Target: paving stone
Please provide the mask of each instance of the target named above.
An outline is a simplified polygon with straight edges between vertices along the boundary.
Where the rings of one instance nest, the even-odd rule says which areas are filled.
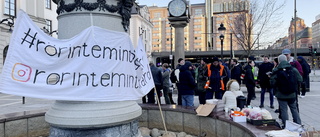
[[[168,111],[166,113],[166,122],[167,128],[171,130],[171,131],[175,131],[178,132],[183,131],[183,113],[180,112]]]
[[[150,110],[148,111],[149,117],[149,127],[161,129],[164,129],[163,123],[161,117],[160,111],[158,110]],[[163,113],[164,116],[162,117],[165,117],[165,113]]]
[[[25,137],[27,134],[27,119],[20,119],[22,120],[9,121],[5,123],[5,137],[12,137],[10,136],[17,137]]]
[[[192,114],[184,113],[184,131],[190,133],[188,134],[199,135],[200,133],[200,117],[194,114]]]
[[[226,122],[220,120],[216,120],[216,125],[217,137],[230,137],[230,124]]]
[[[244,137],[245,133],[244,135],[245,132],[241,129],[235,126],[231,125],[231,137]]]
[[[148,110],[142,110],[142,114],[141,115],[138,119],[139,123],[138,122],[139,126],[140,127],[149,127],[148,122]]]
[[[216,137],[216,119],[211,118],[207,117],[200,117],[200,127],[201,131],[200,129],[201,134],[204,133],[205,133],[207,137]]]
[[[0,123],[0,137],[5,137],[4,132],[4,123]]]

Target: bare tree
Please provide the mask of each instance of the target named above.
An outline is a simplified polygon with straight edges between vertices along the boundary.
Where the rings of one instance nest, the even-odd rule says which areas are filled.
[[[236,13],[237,15],[234,20],[228,20],[228,27],[231,31],[235,37],[236,41],[246,53],[246,56],[249,56],[253,54],[253,50],[257,50],[260,46],[254,46],[257,44],[263,39],[269,38],[277,35],[277,33],[273,34],[277,28],[282,22],[281,20],[282,10],[284,6],[285,2],[279,4],[279,0],[251,0],[244,4],[239,6],[245,6],[244,10]],[[273,38],[276,39],[278,38]]]

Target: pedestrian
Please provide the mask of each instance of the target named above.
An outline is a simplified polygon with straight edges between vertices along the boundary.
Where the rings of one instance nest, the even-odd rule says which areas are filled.
[[[303,76],[303,71],[300,63],[297,61],[292,57],[291,56],[291,50],[289,49],[283,49],[282,52],[282,54],[286,56],[287,60],[290,64],[290,65],[294,67],[298,70],[300,75]],[[296,85],[298,85],[298,89],[296,93],[296,101],[298,110],[299,112],[299,105],[298,96],[300,92],[301,84],[301,82],[300,82]],[[280,64],[280,61],[279,62]]]
[[[250,56],[248,59],[248,61],[252,60],[254,62],[255,66],[252,67],[253,77],[254,75],[254,80],[256,84],[257,88],[261,88],[257,85],[258,81],[258,70],[259,72],[258,68],[259,69],[255,61],[257,59],[253,56]],[[252,100],[255,100],[256,99],[256,95],[254,91],[253,95]]]
[[[224,63],[223,60],[220,59],[219,61],[219,65],[223,65],[224,66],[224,70],[228,73],[225,73],[228,75],[224,78],[223,79],[224,84],[225,86],[230,79],[231,75],[231,74],[230,70],[227,64]],[[222,92],[222,96],[225,92],[225,91],[224,89]]]
[[[179,58],[178,61],[178,65],[177,63],[176,69],[181,69],[179,68],[185,64],[185,60],[183,58]]]
[[[193,76],[192,77],[192,72],[193,70],[191,62],[187,61],[186,61],[184,65],[180,67],[179,79],[179,83],[178,88],[181,95],[182,105],[182,106],[186,106],[186,107],[190,106],[194,106],[194,90],[196,86],[195,80]]]
[[[169,75],[170,77],[170,72],[169,65],[166,63],[165,62],[162,66],[163,71],[162,72],[163,89],[163,95],[165,99],[166,104],[171,104],[169,97],[170,87],[170,80]]]
[[[255,92],[255,87],[256,81],[255,83],[254,76],[252,70],[252,69],[255,65],[254,61],[249,59],[248,64],[245,68],[245,75],[244,80],[247,90],[247,104],[245,105],[250,106],[250,104]]]
[[[174,69],[174,74],[176,77],[178,81],[176,82],[176,86],[178,93],[177,101],[178,105],[182,105],[181,95],[178,87],[179,83],[179,78],[180,68],[185,64],[185,60],[183,58],[179,58],[178,61],[178,66],[177,64],[175,71]]]
[[[161,91],[163,86],[162,79],[162,74],[161,70],[154,65],[154,63],[149,63],[150,68],[154,82],[156,90],[158,97],[159,102],[161,105]],[[155,89],[151,89],[151,90],[147,95],[148,99],[148,103],[154,104],[155,103],[154,90]]]
[[[286,124],[285,126],[286,120],[288,120],[289,119],[287,110],[289,105],[289,107],[292,114],[293,120],[296,124],[301,124],[301,121],[296,100],[297,102],[296,93],[298,89],[298,85],[297,87],[299,80],[301,83],[302,79],[302,78],[297,69],[290,64],[288,63],[287,58],[285,55],[280,55],[278,58],[279,64],[273,71],[272,75],[270,79],[270,83],[271,85],[274,89],[275,96],[277,97],[279,105],[281,119],[284,126],[281,128],[285,128]]]
[[[225,85],[224,84],[223,79],[227,77],[227,73],[224,67],[224,66],[219,64],[219,60],[216,56],[215,58],[214,56],[212,64],[208,64],[207,67],[208,68],[206,74],[209,79],[209,86],[206,93],[206,99],[213,99],[213,94],[216,99],[222,99],[222,93],[225,89]]]
[[[301,84],[301,96],[299,97],[304,98],[308,87],[308,90],[310,86],[310,82],[309,75],[311,72],[310,66],[302,56],[298,56],[297,60],[300,64],[302,68],[303,72],[302,78],[303,76],[303,82]],[[299,94],[300,96],[300,93]]]
[[[206,102],[206,89],[204,88],[206,84],[208,78],[206,74],[207,70],[207,64],[208,60],[206,59],[201,59],[199,67],[197,67],[196,72],[196,76],[197,90],[199,102],[201,104],[205,104]]]
[[[269,92],[270,105],[270,109],[271,108],[273,109],[274,107],[273,102],[274,104],[273,89],[271,87],[270,83],[270,79],[268,75],[268,73],[272,73],[272,70],[274,66],[269,60],[269,58],[268,56],[264,56],[263,58],[263,62],[260,66],[259,64],[258,79],[259,83],[261,87],[261,93],[260,102],[260,106],[258,107],[263,108],[264,106],[264,102],[265,92]]]
[[[231,79],[233,79],[238,80],[236,81],[240,84],[238,85],[241,85],[241,80],[242,66],[239,64],[237,59],[231,59],[230,64],[231,62],[231,71],[230,69],[231,73]]]

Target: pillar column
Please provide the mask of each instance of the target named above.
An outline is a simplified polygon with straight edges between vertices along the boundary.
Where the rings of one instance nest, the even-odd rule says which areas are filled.
[[[45,120],[51,125],[50,130],[50,137],[67,136],[99,137],[104,136],[109,137],[135,137],[140,136],[138,129],[138,123],[137,118],[141,115],[142,111],[141,107],[134,101],[102,102],[74,101],[56,101],[51,108],[45,115]],[[58,5],[57,11],[58,15],[58,39],[68,39],[78,34],[83,30],[91,26],[96,26],[110,30],[124,32],[128,31],[131,8],[134,0],[81,0],[83,1],[75,0],[54,0]]]
[[[186,27],[188,23],[188,21],[170,21],[171,25],[175,28],[175,45],[174,60],[174,64],[177,64],[179,58],[183,58],[184,60],[185,56],[185,51],[184,40],[185,42],[184,33],[184,27]]]

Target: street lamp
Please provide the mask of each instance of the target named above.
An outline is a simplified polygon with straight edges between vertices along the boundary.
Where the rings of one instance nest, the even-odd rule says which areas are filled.
[[[219,28],[218,29],[219,33],[221,34],[219,38],[220,38],[221,42],[221,59],[223,59],[223,46],[224,34],[226,30],[226,28],[225,28],[223,23],[221,23]]]
[[[170,34],[171,33],[170,37],[171,35],[170,44],[170,57],[169,55],[170,63],[170,67],[173,69],[174,68],[173,65],[174,67],[173,62],[173,57],[172,53],[173,47],[173,37],[172,28],[173,30],[171,23],[170,25],[170,32],[171,30]]]

